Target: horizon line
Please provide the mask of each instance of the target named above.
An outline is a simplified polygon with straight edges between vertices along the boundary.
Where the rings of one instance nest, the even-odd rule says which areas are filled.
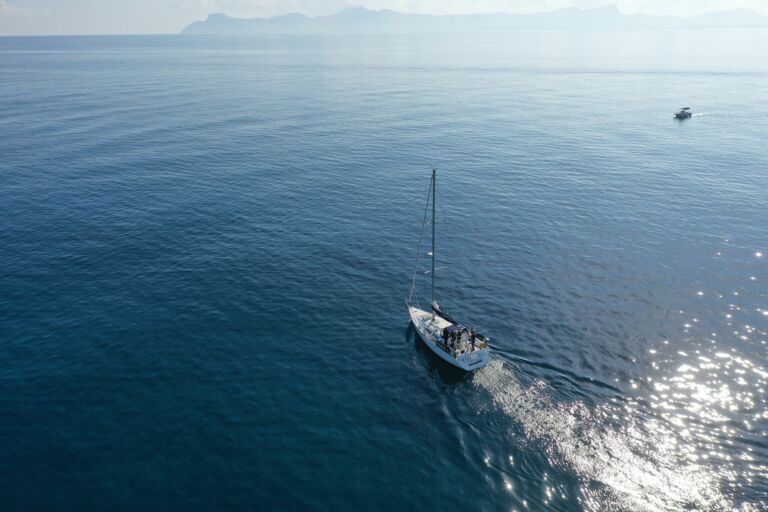
[[[476,16],[481,15],[491,16],[496,15],[530,16],[553,13],[561,11],[592,11],[610,9],[614,10],[625,16],[641,15],[660,18],[690,19],[706,15],[737,12],[747,12],[759,17],[768,18],[768,15],[761,14],[753,9],[745,7],[730,9],[720,9],[710,10],[691,15],[654,14],[642,11],[624,12],[616,3],[608,3],[595,7],[584,7],[568,6],[545,10],[530,12],[498,11],[485,11],[462,13],[438,13],[401,11],[386,8],[380,9],[371,8],[361,5],[347,7],[331,14],[311,15],[296,11],[291,11],[271,16],[241,17],[233,16],[221,11],[211,11],[205,16],[219,15],[238,20],[266,20],[297,15],[312,19],[328,17],[332,17],[348,11],[361,10],[372,12],[384,12],[409,15],[416,15],[442,17]]]
[[[513,12],[507,11],[479,12],[456,14],[439,14],[423,12],[413,12],[399,11],[392,9],[374,9],[360,5],[347,7],[332,14],[318,15],[309,15],[295,11],[288,12],[268,17],[257,17],[243,18],[229,15],[220,11],[207,13],[204,19],[192,22],[192,24],[205,22],[212,16],[223,16],[233,20],[249,21],[254,20],[269,20],[289,16],[300,16],[310,19],[333,17],[345,12],[359,10],[378,13],[389,13],[419,16],[447,17],[490,16],[498,15],[509,16],[533,16],[554,13],[562,11],[575,11],[584,12],[604,10],[613,10],[624,16],[633,16],[638,15],[656,18],[672,18],[682,20],[688,20],[707,15],[738,12],[749,13],[754,16],[768,20],[768,16],[749,8],[724,9],[707,11],[690,16],[676,15],[663,15],[651,14],[641,11],[625,13],[614,2],[590,8],[576,7],[562,7],[554,9],[531,12]],[[65,37],[150,36],[197,35],[224,35],[228,36],[243,35],[250,35],[233,33],[225,34],[184,34],[180,32],[138,32],[86,33],[61,32],[42,34],[0,34],[0,38]],[[756,30],[766,30],[768,27],[713,27],[709,28],[696,28],[696,30]],[[531,30],[543,30],[566,31],[575,30],[571,28],[559,28],[546,29],[536,28]],[[645,30],[681,30],[678,28],[658,27]],[[592,28],[589,30],[627,30],[611,28]],[[350,35],[345,32],[339,32],[338,35]],[[299,35],[303,32],[296,32],[292,34]],[[317,34],[312,31],[305,34]],[[475,31],[484,33],[489,31]],[[526,28],[520,28],[521,32]]]

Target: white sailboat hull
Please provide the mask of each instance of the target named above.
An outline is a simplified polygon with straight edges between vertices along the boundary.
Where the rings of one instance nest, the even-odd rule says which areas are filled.
[[[489,349],[485,346],[481,348],[477,346],[473,349],[470,343],[466,341],[461,342],[455,347],[447,347],[442,340],[442,330],[452,324],[441,317],[413,306],[409,306],[409,314],[413,325],[423,342],[439,357],[448,363],[469,372],[482,368],[488,364],[489,358]]]

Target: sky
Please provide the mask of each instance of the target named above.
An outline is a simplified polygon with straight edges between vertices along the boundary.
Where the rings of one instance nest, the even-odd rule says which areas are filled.
[[[489,12],[531,13],[570,7],[588,8],[612,4],[627,14],[640,12],[659,15],[691,16],[707,12],[743,8],[751,9],[768,17],[768,0],[0,0],[0,35],[95,34],[135,34],[176,33],[193,21],[205,19],[209,13],[222,12],[235,17],[268,17],[293,12],[315,15],[332,14],[348,7],[361,5],[373,9],[390,9],[405,12],[441,14],[459,14]]]

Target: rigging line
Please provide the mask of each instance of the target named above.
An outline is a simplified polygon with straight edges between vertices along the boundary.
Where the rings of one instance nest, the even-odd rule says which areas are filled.
[[[441,270],[441,283],[442,297],[446,300],[449,307],[456,303],[455,284],[451,279],[451,273],[449,267],[452,265],[451,260],[452,253],[449,247],[449,244],[445,244],[444,250],[441,253],[445,265],[437,270]],[[437,216],[439,219],[439,225],[438,234],[442,233],[441,239],[446,239],[450,236],[451,230],[449,227],[450,221],[450,215],[445,211],[451,207],[452,203],[446,205],[447,201],[442,201],[441,206],[437,208]]]
[[[427,216],[429,209],[430,202],[430,198],[432,195],[432,179],[430,179],[427,198],[424,213],[422,224],[419,244],[417,253],[415,266],[412,280],[412,284],[408,299],[408,304],[410,305],[412,301],[412,298],[416,282],[416,279],[421,253]]]

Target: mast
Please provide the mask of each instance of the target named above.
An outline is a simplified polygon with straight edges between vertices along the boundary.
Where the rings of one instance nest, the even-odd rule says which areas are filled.
[[[432,174],[432,237],[431,266],[432,294],[432,304],[435,304],[435,241],[436,229],[435,225],[436,211],[436,171],[433,167]],[[434,318],[434,311],[433,316]]]

